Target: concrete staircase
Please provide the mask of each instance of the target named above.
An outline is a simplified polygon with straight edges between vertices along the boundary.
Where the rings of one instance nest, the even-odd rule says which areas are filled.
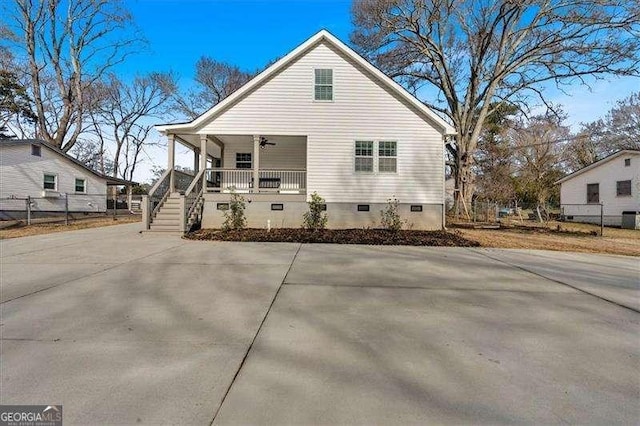
[[[151,218],[150,231],[157,232],[183,232],[183,228],[182,224],[184,220],[184,215],[181,197],[180,193],[172,193],[160,207],[155,217]]]

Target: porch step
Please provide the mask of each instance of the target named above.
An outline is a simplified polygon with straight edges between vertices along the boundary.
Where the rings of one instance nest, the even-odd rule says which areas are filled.
[[[179,218],[167,217],[159,217],[161,218],[156,217],[153,221],[151,225],[169,225],[179,227]]]
[[[180,227],[178,224],[158,224],[152,223],[150,227],[151,232],[152,231],[181,232]]]
[[[181,209],[167,209],[163,207],[160,210],[156,215],[156,217],[161,216],[180,216],[181,211],[179,210]]]

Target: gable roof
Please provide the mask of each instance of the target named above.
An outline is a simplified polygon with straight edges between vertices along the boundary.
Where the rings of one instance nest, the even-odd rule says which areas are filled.
[[[640,155],[640,150],[621,150],[593,163],[578,170],[574,172],[555,182],[555,184],[560,184],[581,174],[597,167],[621,156],[628,155]]]
[[[164,133],[183,130],[193,130],[208,122],[220,112],[237,102],[288,65],[303,55],[311,48],[317,44],[324,41],[330,44],[339,51],[369,72],[390,90],[415,108],[425,118],[434,124],[442,134],[449,135],[456,134],[455,129],[442,118],[396,82],[326,30],[321,30],[302,44],[259,74],[229,96],[192,121],[186,123],[164,124],[155,126],[157,130]]]
[[[114,185],[134,185],[138,183],[105,175],[104,175],[90,168],[75,158],[56,147],[40,139],[0,139],[0,147],[4,146],[27,145],[38,145],[43,146],[69,161],[82,168],[101,179],[107,180],[107,184]]]

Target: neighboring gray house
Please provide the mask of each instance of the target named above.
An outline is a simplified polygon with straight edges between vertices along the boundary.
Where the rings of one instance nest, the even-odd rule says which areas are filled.
[[[106,212],[107,186],[118,185],[130,186],[132,182],[105,176],[89,168],[74,158],[41,140],[27,139],[1,139],[0,144],[0,220],[23,218],[26,212],[26,198],[31,197],[31,210],[37,216],[65,212],[66,194],[68,194],[68,212],[97,213]]]
[[[249,227],[267,227],[267,221],[274,227],[299,227],[310,196],[315,191],[325,198],[330,228],[380,226],[380,212],[390,197],[399,199],[401,216],[418,229],[442,229],[444,221],[444,138],[455,130],[425,105],[331,34],[322,30],[261,73],[230,96],[191,122],[157,126],[158,130],[167,136],[169,149],[168,170],[152,190],[146,224],[150,229],[183,231],[201,217],[204,228],[220,227],[232,191],[242,194],[248,201],[246,212]],[[174,171],[176,141],[193,149],[197,175],[193,180]]]
[[[630,150],[622,150],[573,173],[556,182],[561,185],[560,193],[562,210],[565,220],[571,221],[593,223],[600,223],[600,204],[602,204],[605,225],[616,226],[621,226],[623,212],[640,212],[640,151]]]

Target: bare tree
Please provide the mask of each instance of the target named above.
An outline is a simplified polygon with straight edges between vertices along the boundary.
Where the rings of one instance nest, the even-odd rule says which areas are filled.
[[[356,29],[352,34],[352,41],[360,51],[390,75],[416,91],[426,84],[438,89],[438,97],[424,101],[427,105],[447,117],[457,130],[457,137],[446,146],[453,158],[453,172],[459,193],[468,201],[472,195],[474,186],[473,156],[486,119],[493,112],[492,106],[504,102],[517,105],[527,113],[527,105],[536,97],[548,105],[543,88],[546,83],[554,83],[559,87],[576,83],[589,84],[589,78],[601,78],[613,75],[640,75],[640,2],[625,0],[359,0],[353,2],[352,13]]]
[[[154,144],[148,139],[154,124],[150,119],[162,117],[170,107],[168,100],[176,93],[176,85],[174,77],[167,73],[150,73],[152,74],[137,77],[129,84],[124,83],[111,73],[103,84],[96,86],[92,92],[92,97],[101,98],[101,103],[91,110],[92,129],[102,150],[106,147],[113,147],[114,152],[112,157],[113,167],[110,173],[115,177],[121,177],[131,181],[145,147]]]
[[[11,19],[6,23],[13,37],[19,40],[13,47],[26,57],[25,71],[34,105],[34,112],[37,117],[37,135],[66,152],[74,145],[87,126],[87,102],[85,98],[86,90],[100,80],[115,65],[123,61],[127,55],[133,52],[132,47],[142,40],[135,30],[131,16],[124,8],[121,0],[11,0],[4,3],[3,14]]]
[[[195,80],[197,84],[196,88],[187,92],[185,95],[180,95],[175,97],[175,101],[180,112],[192,120],[224,99],[243,85],[253,77],[253,74],[242,70],[238,67],[227,63],[218,61],[209,57],[203,56],[197,61],[196,66]]]
[[[81,138],[77,140],[72,149],[67,152],[88,167],[101,173],[104,175],[112,175],[113,163],[109,157],[106,149],[99,141]]]
[[[586,166],[620,150],[628,149],[640,150],[640,92],[636,92],[617,102],[615,106],[607,112],[606,116],[593,122],[582,124],[580,131],[575,139],[571,141],[567,150],[566,162],[570,170],[575,170]]]
[[[521,118],[515,125],[510,134],[514,159],[517,190],[521,198],[534,206],[539,220],[543,220],[541,210],[546,211],[547,202],[553,197],[559,198],[557,185],[554,183],[564,175],[561,165],[562,152],[565,145],[570,136],[570,129],[563,124],[564,114],[556,109],[529,119]]]

